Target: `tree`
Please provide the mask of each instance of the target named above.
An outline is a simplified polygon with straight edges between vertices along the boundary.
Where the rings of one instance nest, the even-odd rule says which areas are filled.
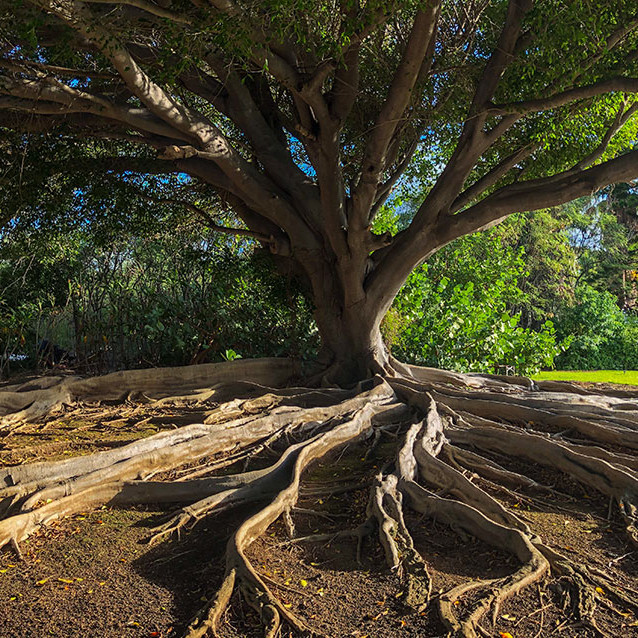
[[[309,408],[292,414],[275,411],[253,421],[238,421],[230,435],[199,428],[79,461],[5,470],[3,495],[21,510],[0,523],[0,544],[17,543],[47,518],[103,503],[195,501],[159,534],[167,534],[218,507],[264,499],[265,506],[241,524],[229,543],[227,575],[215,600],[188,632],[198,637],[217,625],[237,582],[273,637],[283,622],[300,633],[309,625],[281,604],[247,560],[244,549],[281,514],[289,524],[303,470],[315,459],[399,419],[406,433],[395,462],[373,479],[368,523],[352,533],[360,537],[377,525],[388,562],[408,580],[406,603],[421,610],[430,597],[431,580],[402,517],[402,502],[513,553],[523,565],[506,578],[458,587],[441,597],[440,614],[450,631],[475,637],[484,613],[552,569],[567,581],[578,617],[595,627],[594,602],[597,588],[636,608],[636,601],[599,575],[549,548],[521,518],[455,468],[467,468],[483,477],[533,490],[538,483],[466,448],[530,460],[560,470],[616,500],[634,543],[638,482],[631,452],[638,444],[634,422],[623,403],[608,397],[574,398],[571,386],[545,384],[546,392],[526,395],[530,380],[467,376],[402,365],[388,354],[379,331],[382,318],[413,269],[455,238],[494,226],[512,213],[551,207],[638,176],[638,151],[632,149],[638,122],[638,22],[633,1],[428,0],[403,2],[210,1],[88,0],[2,0],[0,124],[17,134],[4,140],[5,187],[19,203],[20,168],[28,156],[48,184],[71,174],[103,173],[149,201],[181,203],[221,232],[247,235],[269,248],[280,267],[308,282],[323,346],[316,383],[347,385],[360,381],[354,390],[294,391],[278,400]],[[276,386],[300,374],[288,361],[236,361],[219,368],[141,371],[3,394],[4,425],[38,417],[62,401],[121,397],[123,391],[164,394],[245,376],[247,381]],[[183,463],[186,448],[189,458],[232,450],[250,460],[252,447],[282,445],[291,430],[299,438],[270,469],[192,483],[140,483],[129,479]],[[423,195],[408,226],[394,235],[373,233],[373,220],[396,184],[418,186]],[[569,430],[611,449],[594,448],[532,431],[531,426],[556,434]],[[25,133],[42,136],[36,144],[65,152],[33,158]],[[215,205],[231,211],[241,224],[225,225],[214,217]],[[469,592],[480,602],[459,614],[452,603]],[[410,426],[404,400],[426,417]],[[420,486],[416,477],[454,497],[448,500]],[[167,194],[161,175],[172,175],[175,192]]]
[[[606,290],[614,294],[618,301],[618,305],[625,310],[632,310],[635,303],[635,288],[633,271],[637,268],[636,249],[636,242],[638,199],[633,188],[627,184],[618,184],[606,189],[598,201],[589,206],[576,227],[581,246],[579,259],[582,270],[582,279],[602,291]]]
[[[304,2],[281,2],[267,8],[222,2],[209,7],[164,8],[124,3],[55,4],[46,1],[10,4],[4,18],[6,40],[1,91],[3,123],[10,128],[41,130],[63,125],[65,133],[120,141],[116,155],[98,158],[106,168],[118,171],[184,173],[216,194],[273,253],[291,261],[311,287],[326,360],[335,364],[335,379],[363,378],[368,370],[391,369],[378,327],[392,300],[414,267],[454,238],[493,225],[513,212],[555,205],[638,174],[636,152],[620,153],[635,130],[634,28],[632,3],[601,3],[587,7],[527,2],[476,3],[462,19],[455,3],[340,3],[314,6],[324,19],[308,25]],[[393,237],[375,235],[370,228],[376,212],[412,161],[424,157],[431,186],[408,228]],[[140,145],[160,151],[153,163],[124,150]],[[548,34],[542,25],[559,10],[561,27]]]

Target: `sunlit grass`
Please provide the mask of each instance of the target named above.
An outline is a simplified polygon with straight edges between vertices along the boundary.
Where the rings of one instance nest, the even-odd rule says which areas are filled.
[[[623,371],[619,370],[597,370],[575,371],[566,370],[564,371],[556,370],[558,371],[544,371],[532,376],[532,378],[540,380],[546,379],[551,380],[571,381],[605,383],[627,384],[632,385],[638,385],[638,371],[634,370]]]

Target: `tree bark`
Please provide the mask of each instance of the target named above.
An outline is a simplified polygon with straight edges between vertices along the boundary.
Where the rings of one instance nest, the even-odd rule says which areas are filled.
[[[349,308],[337,308],[331,299],[315,298],[316,309],[315,316],[322,342],[322,349],[319,356],[319,362],[327,366],[325,378],[329,383],[346,386],[370,377],[378,373],[384,374],[390,371],[390,357],[379,328],[383,314],[369,304],[361,303]]]

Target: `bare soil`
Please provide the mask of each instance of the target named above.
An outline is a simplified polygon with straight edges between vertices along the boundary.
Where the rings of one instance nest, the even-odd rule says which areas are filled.
[[[23,638],[50,636],[69,638],[170,637],[181,635],[195,612],[213,596],[224,574],[224,551],[227,538],[249,512],[243,509],[205,519],[180,537],[152,546],[146,543],[152,529],[172,512],[138,508],[119,510],[106,507],[46,525],[24,542],[22,562],[7,548],[0,555],[0,636]],[[283,523],[277,522],[249,548],[248,558],[284,604],[325,636],[369,638],[447,635],[434,608],[416,615],[401,602],[404,595],[399,577],[389,571],[376,537],[364,542],[361,562],[357,561],[356,541],[335,537],[343,528],[353,528],[364,520],[369,493],[360,483],[374,476],[393,455],[397,443],[391,433],[366,457],[369,444],[353,445],[315,464],[304,478],[300,502],[293,515],[297,536],[335,533],[334,541],[291,542]],[[638,594],[638,560],[606,499],[557,472],[517,460],[515,468],[506,457],[493,456],[499,464],[553,486],[556,492],[540,499],[538,493],[506,494],[476,478],[477,483],[506,505],[514,509],[549,546],[608,575],[620,589]],[[0,464],[13,465],[40,460],[53,460],[122,445],[160,430],[198,421],[205,412],[203,407],[123,404],[80,406],[22,427],[0,439]],[[513,571],[515,558],[437,522],[411,513],[406,521],[417,548],[431,569],[434,596],[466,580],[502,577]],[[583,626],[565,614],[566,597],[560,579],[550,577],[503,604],[489,635],[521,638],[597,636],[593,628]],[[597,616],[599,635],[638,636],[638,620],[627,610],[608,600],[601,588]],[[236,598],[219,633],[224,638],[256,637],[264,634],[253,611]],[[269,457],[255,459],[249,469],[272,462],[277,450]],[[172,471],[172,479],[188,466]]]

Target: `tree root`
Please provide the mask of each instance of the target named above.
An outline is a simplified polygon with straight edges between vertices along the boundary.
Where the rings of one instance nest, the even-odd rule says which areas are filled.
[[[275,635],[282,619],[293,629],[301,633],[311,633],[305,624],[279,603],[253,569],[245,555],[245,549],[266,530],[271,523],[294,507],[299,495],[299,488],[302,471],[313,461],[345,443],[356,440],[373,427],[372,422],[375,414],[387,410],[387,406],[377,406],[369,405],[359,410],[352,419],[289,450],[279,462],[262,477],[262,490],[265,486],[275,494],[270,503],[243,523],[228,541],[226,579],[233,573],[242,581],[241,589],[250,605],[256,608],[262,618],[266,615],[268,622],[266,635]],[[209,613],[206,619],[189,633],[187,637],[203,636],[209,628],[216,632],[216,624],[223,609],[216,609],[214,613]]]
[[[638,596],[595,568],[571,561],[544,542],[535,532],[532,518],[508,507],[513,498],[531,504],[541,502],[535,496],[567,498],[550,484],[541,484],[507,460],[496,462],[492,458],[520,459],[551,468],[613,499],[615,516],[623,521],[630,541],[638,546],[638,462],[633,450],[638,449],[638,393],[607,397],[590,392],[574,392],[569,384],[537,386],[527,379],[460,374],[405,365],[386,380],[378,377],[350,390],[292,388],[272,389],[291,374],[290,364],[276,363],[200,369],[187,374],[171,370],[154,379],[147,373],[84,381],[67,377],[10,389],[0,396],[5,425],[42,416],[66,395],[71,401],[113,398],[138,390],[165,404],[228,400],[207,413],[204,423],[191,424],[91,456],[0,469],[0,545],[18,546],[33,531],[52,520],[104,505],[123,506],[149,503],[179,506],[164,524],[154,530],[149,541],[156,543],[193,527],[200,519],[251,503],[251,514],[233,532],[227,544],[225,575],[215,597],[194,617],[185,634],[190,638],[216,633],[237,593],[257,612],[267,637],[281,636],[284,630],[303,636],[318,635],[311,622],[291,611],[269,587],[280,585],[256,572],[245,551],[276,519],[282,519],[289,538],[283,544],[355,539],[359,560],[363,539],[378,538],[389,567],[403,583],[405,606],[422,613],[436,598],[440,617],[450,634],[470,638],[494,634],[494,624],[503,602],[550,574],[570,616],[603,636],[596,619],[598,603],[638,611]],[[407,508],[423,515],[420,525],[432,518],[463,535],[473,536],[514,557],[518,563],[507,576],[463,582],[433,598],[433,570],[415,544]],[[365,489],[369,491],[365,522],[353,528],[296,536],[294,515],[336,518],[306,507],[295,509],[301,495]],[[377,454],[386,455],[386,464],[347,484],[316,481],[302,488],[302,476],[313,462],[331,453],[343,455],[364,438],[371,442],[362,459],[367,468]],[[230,385],[221,384],[223,370],[250,378]],[[387,446],[397,442],[396,456],[387,461]],[[239,471],[223,477],[214,473],[235,466]],[[274,376],[264,370],[274,364]],[[248,471],[256,460],[260,469]]]
[[[76,377],[57,377],[57,382],[36,388],[22,386],[12,391],[0,391],[0,430],[19,423],[38,419],[63,404],[70,405],[78,401],[122,400],[133,393],[142,393],[147,396],[166,397],[178,391],[191,391],[223,382],[227,384],[236,381],[251,381],[282,385],[299,372],[293,361],[288,359],[241,359],[229,362],[180,367],[122,371],[89,379],[80,379]]]

